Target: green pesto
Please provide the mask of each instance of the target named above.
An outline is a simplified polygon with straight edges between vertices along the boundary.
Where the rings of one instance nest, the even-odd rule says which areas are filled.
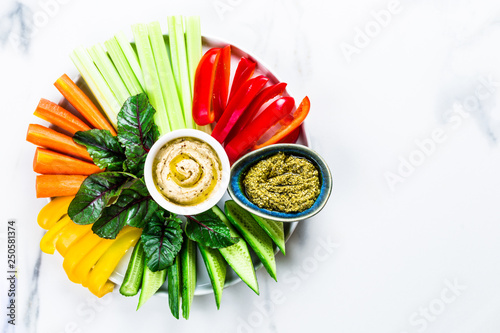
[[[252,166],[244,178],[243,183],[248,199],[260,208],[288,213],[302,212],[312,206],[320,193],[320,186],[319,173],[315,166],[305,158],[293,156],[287,156],[282,151],[277,154],[262,160]]]

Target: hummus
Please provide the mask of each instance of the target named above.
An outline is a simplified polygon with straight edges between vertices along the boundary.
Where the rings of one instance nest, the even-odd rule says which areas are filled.
[[[170,201],[177,204],[186,206],[195,205],[207,199],[221,181],[222,177],[222,168],[220,160],[216,152],[206,143],[191,137],[185,137],[173,140],[165,144],[159,151],[156,157],[156,161],[153,165],[153,171],[155,183],[159,191]]]

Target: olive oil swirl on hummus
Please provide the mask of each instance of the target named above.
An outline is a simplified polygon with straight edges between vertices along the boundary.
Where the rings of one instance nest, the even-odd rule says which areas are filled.
[[[221,181],[222,177],[222,169],[220,160],[216,152],[206,143],[194,138],[189,137],[185,137],[170,141],[163,146],[160,150],[153,165],[153,175],[156,186],[166,199],[176,204],[186,206],[195,205],[207,199]]]

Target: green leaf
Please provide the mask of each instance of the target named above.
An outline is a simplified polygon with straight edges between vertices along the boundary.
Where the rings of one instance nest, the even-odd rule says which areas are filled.
[[[142,93],[137,95],[129,97],[126,101],[118,114],[117,120],[118,126],[118,140],[125,148],[125,154],[127,159],[125,163],[128,170],[139,177],[142,176],[145,159],[147,154],[154,143],[158,138],[159,132],[153,118],[155,110],[149,102],[146,94]]]
[[[154,272],[157,271],[162,270],[170,266],[174,261],[181,248],[183,239],[182,238],[181,220],[172,216],[165,218],[162,213],[158,212],[153,215],[146,225],[141,236],[141,240],[143,244],[146,257],[146,263],[149,269]]]
[[[110,203],[111,199],[117,197],[122,190],[122,186],[127,180],[131,179],[128,175],[120,172],[101,172],[103,173],[92,174],[85,179],[75,197],[72,201],[68,209],[68,215],[74,223],[81,224],[91,224],[98,220],[106,206]]]
[[[104,209],[100,218],[96,221],[92,227],[93,232],[102,238],[114,239],[124,226],[128,225],[139,228],[143,228],[147,222],[158,208],[157,204],[149,194],[145,185],[141,180],[137,179],[126,185],[120,195],[114,204]]]
[[[117,137],[112,135],[109,130],[95,129],[84,131],[77,131],[73,137],[73,140],[77,143],[86,147],[87,151],[92,158],[94,163],[101,169],[107,168],[108,171],[122,171],[123,165],[126,158],[123,150]]]
[[[187,216],[188,219],[185,230],[188,237],[192,240],[197,242],[202,245],[213,249],[222,248],[235,244],[237,242],[237,238],[232,238],[229,229],[226,225],[211,209],[207,211],[193,216]]]

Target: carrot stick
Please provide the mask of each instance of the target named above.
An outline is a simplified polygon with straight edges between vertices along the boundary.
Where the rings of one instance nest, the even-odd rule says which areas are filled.
[[[78,131],[85,131],[91,128],[80,119],[70,112],[58,105],[48,100],[41,98],[39,103],[34,113],[34,115],[51,123],[67,131],[73,135]]]
[[[54,84],[55,86],[61,93],[95,128],[109,130],[111,134],[116,135],[116,131],[115,130],[105,117],[79,87],[64,73]]]
[[[33,165],[33,170],[38,173],[60,175],[64,174],[69,175],[88,175],[103,171],[98,167],[91,163],[85,162],[75,158],[43,148],[37,147],[34,158]]]
[[[38,175],[36,179],[36,197],[39,198],[76,195],[82,183],[86,178],[86,176],[78,175]]]
[[[29,124],[26,140],[36,145],[40,146],[62,153],[87,160],[87,161],[92,162],[92,160],[85,147],[77,144],[68,136],[46,127],[36,124]]]

